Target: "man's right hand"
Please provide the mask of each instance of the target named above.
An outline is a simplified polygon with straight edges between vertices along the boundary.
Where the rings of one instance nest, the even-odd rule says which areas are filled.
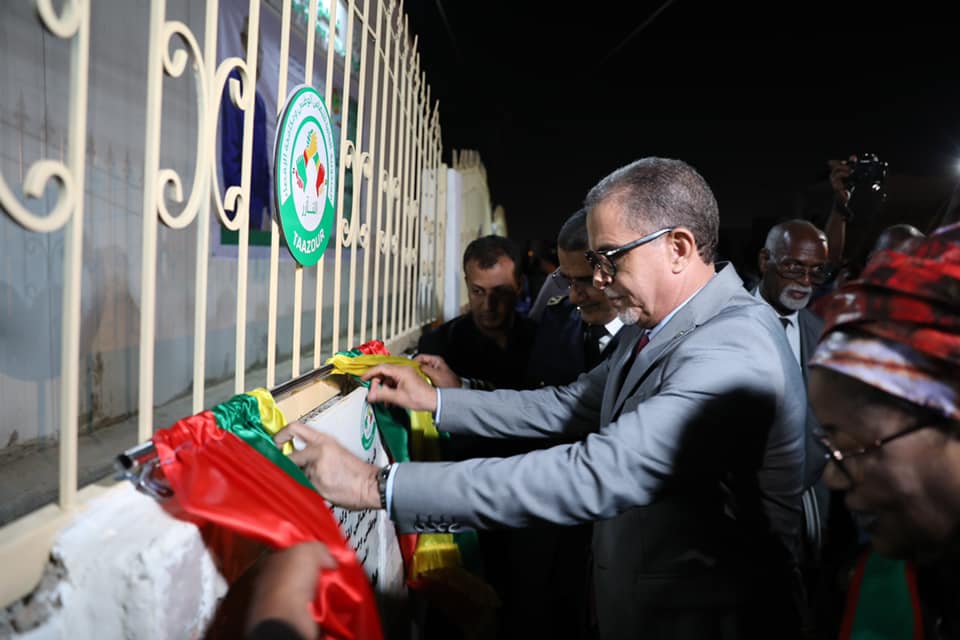
[[[852,174],[853,168],[857,160],[856,155],[852,155],[846,160],[831,160],[827,162],[830,169],[830,183],[835,195],[835,199],[838,204],[842,206],[848,206],[851,194],[848,189],[845,181]]]
[[[436,387],[445,388],[460,388],[462,384],[461,378],[454,372],[441,356],[426,354],[419,354],[414,359],[421,364],[421,369],[430,379]]]
[[[398,406],[411,410],[435,412],[437,407],[437,390],[420,377],[419,373],[414,369],[407,366],[383,364],[374,367],[367,371],[360,379],[371,382],[367,398],[369,402],[381,402]]]

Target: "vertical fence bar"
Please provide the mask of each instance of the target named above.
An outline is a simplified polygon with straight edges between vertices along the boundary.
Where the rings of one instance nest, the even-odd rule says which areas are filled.
[[[383,29],[384,39],[382,47],[378,36],[376,51],[380,57],[383,68],[383,89],[380,108],[379,143],[377,154],[377,182],[376,197],[377,201],[376,218],[371,234],[372,241],[367,253],[372,250],[374,254],[371,323],[371,333],[373,338],[385,339],[385,337],[379,329],[378,317],[380,294],[380,258],[385,246],[382,224],[384,200],[388,192],[390,177],[384,170],[385,160],[385,142],[387,138],[387,126],[389,67],[389,53],[392,31],[390,23],[395,4],[391,1],[383,18]],[[378,0],[378,7],[383,10],[382,0]]]
[[[398,140],[399,114],[402,87],[401,78],[401,65],[403,33],[401,27],[401,10],[397,15],[397,31],[394,43],[394,68],[392,76],[393,80],[390,139],[390,163],[389,178],[387,182],[387,197],[386,230],[384,240],[384,254],[385,258],[384,271],[383,316],[382,334],[384,342],[395,336],[395,329],[388,330],[390,315],[390,291],[391,255],[397,251],[393,233],[395,202],[399,192],[398,170],[399,158]]]
[[[353,6],[353,0],[347,0],[346,46],[342,89],[339,166],[339,176],[336,215],[333,227],[336,231],[334,264],[334,291],[332,321],[332,352],[336,353],[339,349],[340,336],[342,328],[340,321],[340,302],[342,291],[341,275],[342,271],[342,262],[343,236],[340,232],[345,223],[343,198],[346,172],[356,146],[348,139],[350,86],[352,74]],[[350,167],[356,181],[356,172]]]
[[[420,204],[421,218],[419,227],[420,239],[420,269],[417,279],[418,286],[422,291],[418,297],[414,321],[414,325],[420,327],[429,319],[428,304],[433,292],[433,268],[432,261],[436,251],[436,245],[432,235],[435,219],[435,175],[432,162],[432,129],[430,125],[429,110],[431,91],[424,81],[426,88],[425,104],[427,109],[423,122],[423,139],[422,143],[423,167],[421,178],[421,200]],[[429,254],[426,254],[423,248],[424,244],[429,244]]]
[[[411,71],[413,83],[411,122],[411,141],[409,183],[408,187],[409,199],[408,211],[407,248],[406,255],[407,265],[405,274],[406,280],[406,291],[405,295],[406,305],[404,309],[405,318],[404,323],[405,330],[412,328],[412,311],[416,298],[416,294],[413,285],[413,278],[416,267],[416,230],[419,217],[417,206],[419,154],[420,134],[420,110],[422,86],[420,82],[419,65],[419,53],[416,51]]]
[[[337,0],[326,0],[330,5],[327,38],[326,69],[324,93],[325,106],[332,115],[333,76],[336,53],[335,47],[337,28],[337,18],[338,4]],[[324,274],[325,256],[321,255],[316,266],[315,307],[315,323],[313,367],[317,370],[321,365],[322,350],[323,302]],[[310,80],[306,82],[312,84],[312,75]]]
[[[153,430],[153,379],[155,320],[155,294],[157,225],[157,190],[156,177],[159,167],[160,123],[162,100],[162,48],[165,44],[162,32],[165,19],[165,0],[151,0],[148,45],[147,89],[145,151],[143,189],[144,187],[141,268],[140,341],[138,419],[138,441],[143,442],[151,437]]]
[[[407,275],[409,271],[409,245],[410,235],[413,169],[415,122],[416,86],[417,80],[415,68],[418,37],[414,36],[406,73],[407,92],[406,97],[404,149],[403,196],[401,227],[400,280],[400,297],[398,327],[398,332],[403,333],[408,329],[407,322],[407,311],[409,292]]]
[[[434,277],[435,301],[431,320],[441,319],[445,293],[443,284],[445,259],[446,197],[446,167],[442,159],[442,134],[439,123],[439,99],[436,104],[433,120],[434,140],[434,155],[437,174],[436,193],[436,234],[437,250],[435,256],[435,273]]]
[[[416,293],[416,303],[414,307],[413,326],[420,326],[424,311],[425,301],[430,292],[429,279],[432,273],[427,261],[435,249],[433,243],[429,241],[430,255],[425,257],[424,246],[426,235],[423,227],[432,223],[427,207],[432,202],[432,198],[426,190],[427,186],[426,179],[429,174],[429,151],[428,106],[430,102],[430,90],[426,83],[425,73],[421,72],[421,84],[424,100],[421,109],[421,119],[420,128],[421,134],[419,147],[420,159],[418,174],[418,204],[419,220],[416,243],[418,247],[415,257],[417,267],[414,281],[417,292],[420,288],[419,282],[425,282],[421,292]]]
[[[249,210],[250,204],[253,128],[255,112],[255,100],[251,100],[244,117],[241,170],[241,188],[242,196],[239,207],[236,211],[236,217],[239,221],[236,323],[236,347],[235,393],[242,393],[245,389],[245,352],[246,342],[247,280],[249,256]],[[259,16],[260,4],[259,0],[250,0],[248,15],[248,32],[246,58],[246,67],[249,83],[245,89],[255,95],[259,34]]]
[[[397,240],[397,254],[395,259],[393,315],[392,324],[395,336],[403,332],[403,315],[404,283],[407,216],[407,196],[409,160],[410,106],[411,87],[409,70],[410,58],[413,54],[412,49],[405,51],[401,64],[403,65],[401,79],[402,93],[400,118],[401,116],[400,165],[399,169],[400,187],[398,203],[396,236]],[[405,44],[409,35],[406,18],[404,24],[404,34]]]
[[[400,274],[402,266],[403,243],[405,227],[405,217],[404,212],[405,204],[407,158],[406,154],[409,126],[409,106],[408,102],[409,88],[408,62],[407,57],[408,51],[406,46],[408,37],[407,21],[404,16],[401,34],[402,50],[398,80],[400,87],[400,122],[399,163],[397,174],[399,178],[398,207],[396,214],[396,221],[397,227],[393,240],[394,259],[393,278],[393,296],[391,308],[391,337],[398,335],[402,328],[398,326],[400,297]]]
[[[422,209],[423,199],[424,137],[424,121],[425,89],[426,85],[424,76],[419,69],[419,55],[416,69],[419,86],[419,97],[417,107],[415,158],[412,189],[413,195],[411,210],[411,248],[409,256],[410,264],[410,302],[408,326],[413,327],[419,315],[418,310],[419,300],[417,283],[420,270],[420,261],[419,257],[422,251],[420,229],[423,222],[423,213]]]
[[[156,271],[158,216],[170,229],[184,229],[202,211],[205,216],[209,215],[210,178],[208,155],[213,142],[211,111],[209,101],[210,70],[205,64],[195,36],[182,22],[165,20],[165,0],[153,0],[151,7],[147,79],[148,83],[145,140],[142,278],[138,435],[140,440],[147,440],[153,432],[153,369],[155,344]],[[177,78],[185,72],[190,55],[194,57],[193,69],[198,97],[196,149],[194,176],[189,198],[179,216],[170,215],[163,194],[163,187],[170,187],[174,201],[183,202],[182,184],[179,175],[173,170],[159,167],[161,115],[163,98],[163,72]],[[203,243],[209,234],[209,218],[198,224],[198,266],[195,282],[197,296],[201,298],[195,310],[194,326],[202,335],[205,325],[206,261]],[[193,386],[193,404],[202,403],[205,340],[201,336],[194,346],[194,370],[196,379]],[[178,50],[171,56],[168,49],[170,38],[178,35],[188,51]],[[208,37],[211,29],[209,20],[217,15],[215,6],[206,14]]]
[[[409,139],[407,149],[408,167],[405,193],[404,220],[405,231],[404,235],[403,268],[401,273],[402,283],[402,298],[400,323],[403,333],[410,328],[410,302],[412,298],[410,287],[410,273],[413,230],[413,208],[415,181],[417,134],[417,122],[419,82],[417,70],[417,62],[418,54],[414,46],[409,72],[411,80],[411,89],[409,97]],[[417,40],[415,35],[415,45]]]
[[[365,211],[360,233],[360,245],[363,250],[363,259],[360,325],[360,344],[365,343],[367,339],[367,325],[369,301],[369,270],[371,249],[376,250],[371,225],[373,195],[371,191],[374,183],[374,175],[370,174],[373,158],[371,154],[369,163],[364,163],[366,183]],[[373,30],[373,72],[369,116],[371,120],[371,132],[369,146],[372,155],[374,141],[379,139],[382,148],[383,133],[382,128],[377,128],[375,120],[378,99],[380,62],[379,51],[381,33],[382,1],[376,0],[376,15]],[[368,0],[365,0],[365,23],[368,18],[367,7]],[[374,174],[379,181],[380,172]],[[365,30],[365,43],[368,36]]]
[[[435,319],[445,319],[442,315],[445,303],[445,288],[444,283],[446,259],[445,254],[447,249],[446,244],[447,209],[447,166],[442,161],[442,131],[437,123],[435,127],[436,132],[438,184],[437,191],[437,227],[438,249],[436,257],[436,265],[435,286],[437,290],[436,306],[434,314]]]
[[[301,331],[302,327],[303,271],[303,266],[297,262],[294,273],[294,296],[292,350],[292,379],[300,374],[300,359],[302,343]],[[308,86],[312,86],[313,78],[314,52],[317,15],[317,0],[310,0],[307,23],[304,82]],[[316,308],[314,354],[314,368],[318,366],[317,362],[319,345],[318,330],[322,310],[318,292],[316,303]],[[330,0],[332,6],[328,36],[329,43],[335,41],[335,33],[337,0]],[[322,287],[322,268],[318,266],[317,275],[318,287]],[[332,47],[328,46],[328,57]]]
[[[271,239],[268,292],[268,320],[266,385],[268,389],[276,386],[276,347],[279,256],[279,241],[280,231],[278,221],[278,213],[271,217]],[[289,51],[291,2],[285,1],[282,8],[280,46],[280,63],[278,79],[277,102],[277,116],[278,119],[286,101]]]
[[[194,351],[193,368],[192,413],[198,413],[204,408],[206,323],[208,276],[208,257],[210,226],[210,194],[201,201],[200,211],[198,215],[196,252],[197,268],[195,276]],[[218,0],[208,0],[206,8],[204,42],[205,81],[209,87],[213,86],[216,73],[216,53],[218,18]],[[218,107],[217,101],[211,98],[205,115],[206,129],[198,133],[206,138],[207,148],[215,148],[216,143],[215,136]]]
[[[437,116],[440,104],[436,101],[431,117],[430,132],[431,164],[434,177],[433,189],[434,197],[434,210],[433,227],[434,247],[432,277],[432,294],[428,311],[428,316],[425,320],[431,322],[437,319],[437,312],[439,305],[440,290],[438,286],[438,278],[440,266],[439,255],[441,248],[442,237],[439,230],[441,205],[440,198],[441,187],[440,182],[440,157],[437,142]]]
[[[70,123],[68,150],[69,169],[74,178],[77,189],[72,216],[68,224],[65,241],[62,334],[61,369],[62,373],[60,395],[61,403],[59,457],[59,504],[64,510],[74,508],[77,491],[79,395],[79,341],[81,317],[81,283],[83,248],[83,197],[85,181],[85,166],[90,23],[90,2],[78,2],[73,9],[78,12],[78,24],[71,48]]]
[[[369,0],[364,0],[361,16],[361,42],[360,63],[358,75],[357,112],[357,128],[351,163],[354,178],[352,186],[351,209],[351,217],[344,244],[351,248],[348,284],[348,300],[347,345],[351,348],[355,345],[354,341],[356,276],[356,267],[357,253],[362,243],[360,217],[360,192],[369,175],[369,152],[363,151],[363,141],[365,117],[365,97],[367,46],[367,25],[369,10]]]

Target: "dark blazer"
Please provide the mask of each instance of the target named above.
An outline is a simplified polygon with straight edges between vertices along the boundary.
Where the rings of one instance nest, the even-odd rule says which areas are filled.
[[[614,335],[596,359],[590,362],[585,351],[584,334],[589,327],[583,321],[579,311],[567,296],[557,296],[549,301],[543,310],[531,351],[530,359],[527,369],[527,388],[535,388],[568,384],[572,382],[581,374],[589,370],[615,351],[618,342],[619,333]]]
[[[724,626],[732,638],[788,637],[798,629],[795,606],[788,600],[799,528],[804,448],[805,397],[792,392],[803,383],[782,328],[770,308],[747,293],[732,266],[726,266],[665,324],[643,351],[635,355],[641,332],[635,327],[622,328],[619,346],[609,359],[570,385],[523,392],[442,390],[441,430],[499,437],[580,437],[580,441],[505,459],[484,459],[445,464],[401,463],[394,472],[392,515],[402,530],[456,531],[463,527],[525,527],[547,522],[562,524],[595,521],[593,545],[593,587],[600,638],[703,638]]]

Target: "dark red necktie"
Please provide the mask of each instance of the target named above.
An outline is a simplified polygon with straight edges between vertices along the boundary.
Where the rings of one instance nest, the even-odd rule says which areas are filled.
[[[649,336],[649,332],[644,332],[637,344],[635,352],[638,354],[646,347],[650,340]]]

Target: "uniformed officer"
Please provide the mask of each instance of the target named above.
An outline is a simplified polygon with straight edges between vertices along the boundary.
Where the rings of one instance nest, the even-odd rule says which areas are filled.
[[[616,347],[616,337],[622,324],[603,292],[592,286],[593,270],[584,256],[588,246],[585,210],[581,209],[571,216],[562,227],[558,236],[558,255],[560,266],[553,276],[569,293],[550,298],[544,310],[531,352],[527,375],[530,386],[550,386],[566,384],[575,380],[578,375],[591,369],[601,362]]]

